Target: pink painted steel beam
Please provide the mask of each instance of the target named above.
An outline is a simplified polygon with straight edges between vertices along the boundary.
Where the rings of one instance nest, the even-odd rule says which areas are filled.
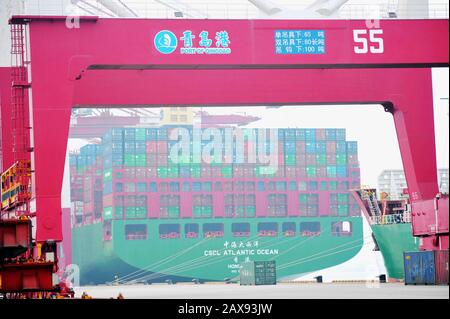
[[[5,170],[13,164],[12,136],[12,130],[11,117],[12,113],[11,108],[11,68],[7,67],[0,67],[0,95],[1,117],[1,130],[2,130],[1,134],[2,142],[1,140],[2,148],[2,169]]]
[[[52,21],[31,18],[30,28],[33,87],[33,98],[38,240],[61,239],[61,216],[60,195],[71,108],[94,106],[108,107],[174,105],[250,105],[327,103],[331,104],[354,103],[381,103],[392,108],[409,189],[415,202],[422,202],[433,198],[437,191],[432,95],[430,66],[448,66],[448,20],[395,20],[381,21],[384,49],[382,54],[355,54],[354,30],[369,30],[364,21],[336,21],[192,20],[101,19],[81,23],[80,29],[67,29],[62,17]],[[325,54],[275,54],[275,30],[324,30],[326,34]],[[201,31],[208,31],[213,41],[216,32],[226,30],[229,36],[231,53],[227,55],[204,54],[190,55],[180,54],[181,38],[187,29],[198,37]],[[156,34],[162,30],[170,30],[178,39],[178,48],[171,54],[160,54],[153,43]],[[421,224],[422,219],[418,218],[412,222]]]

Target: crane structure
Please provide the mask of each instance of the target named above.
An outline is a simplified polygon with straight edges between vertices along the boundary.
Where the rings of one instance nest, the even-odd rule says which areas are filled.
[[[37,256],[50,262],[58,260],[54,243],[62,240],[61,213],[61,189],[72,108],[144,108],[166,106],[175,106],[304,105],[378,104],[393,116],[411,201],[413,235],[421,237],[421,250],[448,249],[448,197],[439,193],[436,168],[431,67],[449,67],[449,29],[447,20],[382,20],[375,24],[362,20],[209,20],[101,19],[95,16],[79,17],[79,28],[67,28],[66,17],[13,16],[10,20],[12,31],[19,25],[23,28],[21,44],[29,47],[29,59],[20,67],[31,71],[31,77],[18,82],[9,82],[9,90],[16,90],[18,85],[25,94],[32,93],[29,105],[31,109],[33,138],[30,144],[23,143],[32,154],[32,177],[35,201],[36,247],[45,247]],[[30,275],[33,289],[40,288],[39,274],[43,271],[28,272],[24,269],[14,269],[8,276],[30,285]],[[5,114],[17,114],[17,104],[2,101],[2,135],[9,134],[5,129],[9,124]],[[3,144],[4,168],[14,164],[4,160],[12,158],[13,147]],[[0,252],[6,244],[0,240]],[[15,247],[22,247],[16,239]]]

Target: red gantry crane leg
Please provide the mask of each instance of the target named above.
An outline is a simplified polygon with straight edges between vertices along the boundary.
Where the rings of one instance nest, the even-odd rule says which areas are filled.
[[[0,222],[0,294],[7,298],[44,298],[50,296],[51,292],[56,291],[53,284],[53,272],[57,271],[56,244],[38,243],[32,238],[32,218],[36,215],[30,211],[30,203],[32,199],[31,176],[31,160],[29,112],[28,103],[28,90],[31,85],[28,80],[26,31],[28,26],[23,24],[11,24],[11,105],[12,150],[13,160],[12,165],[2,173],[2,196]]]

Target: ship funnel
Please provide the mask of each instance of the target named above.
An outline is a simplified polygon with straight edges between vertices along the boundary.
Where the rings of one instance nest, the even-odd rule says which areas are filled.
[[[248,0],[261,11],[268,15],[273,15],[282,11],[282,8],[276,5],[272,2],[269,0]]]

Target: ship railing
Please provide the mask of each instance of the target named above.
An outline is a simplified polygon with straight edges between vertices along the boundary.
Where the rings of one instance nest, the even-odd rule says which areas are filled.
[[[397,214],[393,214],[380,216],[371,216],[370,220],[372,225],[373,224],[393,224],[406,223],[410,223],[411,221],[411,214],[409,213],[401,213]]]

